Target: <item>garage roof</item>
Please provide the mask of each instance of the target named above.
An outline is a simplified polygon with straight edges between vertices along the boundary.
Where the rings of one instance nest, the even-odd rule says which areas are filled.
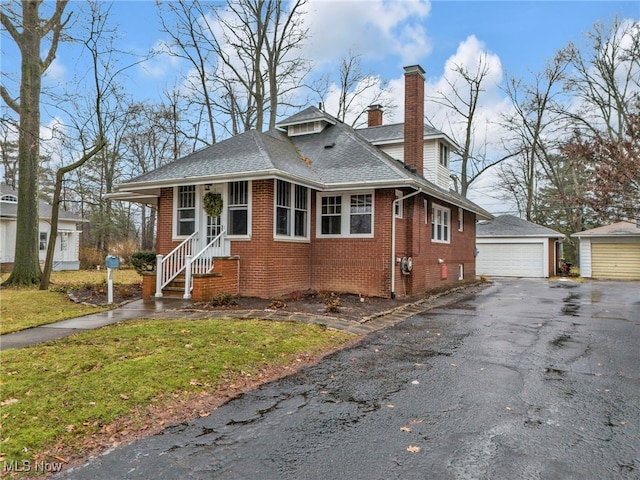
[[[612,236],[640,236],[640,219],[638,222],[628,221],[624,221],[601,227],[572,234],[573,237],[589,237]]]
[[[491,220],[478,223],[476,230],[476,236],[480,238],[485,237],[533,237],[556,238],[562,238],[566,235],[548,228],[522,219],[512,215],[501,215]]]

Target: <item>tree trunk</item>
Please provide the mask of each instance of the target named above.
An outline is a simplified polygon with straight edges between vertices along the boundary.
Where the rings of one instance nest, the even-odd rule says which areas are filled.
[[[39,21],[38,11],[40,2],[23,1],[22,5],[23,29],[20,47],[21,51],[20,114],[20,132],[18,144],[18,165],[19,171],[15,258],[13,271],[4,285],[34,285],[39,282],[42,274],[39,263],[39,222],[38,199],[39,145],[40,109],[39,104],[41,85],[41,71]]]

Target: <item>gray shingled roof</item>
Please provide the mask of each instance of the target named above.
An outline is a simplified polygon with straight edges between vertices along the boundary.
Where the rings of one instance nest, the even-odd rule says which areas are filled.
[[[283,127],[294,124],[311,122],[314,121],[323,121],[329,124],[333,124],[337,123],[337,119],[317,108],[313,107],[309,107],[301,111],[288,117],[276,125],[279,127]]]
[[[564,237],[564,234],[543,226],[527,221],[515,216],[509,215],[504,215],[493,218],[493,220],[480,222],[476,227],[476,237],[549,237],[551,238]]]
[[[382,125],[382,126],[362,128],[355,130],[368,141],[373,143],[390,142],[395,141],[402,142],[404,139],[404,123],[397,123],[399,124]],[[424,135],[427,137],[445,137],[445,134],[425,124],[424,129]]]
[[[210,146],[130,180],[125,184],[160,182],[188,178],[207,178],[219,176],[246,174],[247,175],[278,170],[289,173],[311,182],[319,182],[319,176],[302,159],[287,136],[277,132],[259,133],[254,129]]]
[[[1,202],[0,205],[0,217],[7,218],[17,218],[17,203]],[[40,218],[50,219],[52,214],[53,209],[51,205],[39,199],[38,209]],[[73,213],[63,210],[59,210],[59,220],[65,220],[79,222],[87,221],[81,217]],[[7,185],[0,185],[0,194],[6,194],[18,196],[17,190]]]
[[[640,221],[623,221],[617,223],[572,234],[572,237],[586,237],[609,236],[640,236]]]
[[[137,192],[160,185],[175,185],[187,178],[197,182],[210,182],[216,179],[281,177],[298,179],[318,189],[335,189],[369,185],[410,186],[421,188],[428,194],[475,212],[484,217],[491,218],[489,213],[455,192],[443,189],[404,168],[404,164],[394,159],[372,144],[357,131],[314,107],[308,108],[284,120],[278,125],[291,125],[301,122],[324,120],[326,125],[322,132],[313,134],[292,136],[275,129],[262,133],[250,131],[220,142],[117,186],[119,192]]]

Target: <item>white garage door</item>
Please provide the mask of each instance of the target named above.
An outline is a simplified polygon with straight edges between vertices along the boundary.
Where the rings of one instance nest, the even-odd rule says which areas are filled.
[[[476,271],[477,275],[499,276],[532,277],[544,277],[544,251],[543,244],[539,243],[497,243],[493,244],[476,244],[479,252],[476,258]]]

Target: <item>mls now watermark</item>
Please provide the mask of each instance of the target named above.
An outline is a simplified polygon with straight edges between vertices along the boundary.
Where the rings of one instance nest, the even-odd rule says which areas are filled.
[[[32,461],[28,460],[17,461],[19,460],[9,461],[3,461],[3,472],[17,472],[52,473],[60,472],[63,467],[63,462]]]

